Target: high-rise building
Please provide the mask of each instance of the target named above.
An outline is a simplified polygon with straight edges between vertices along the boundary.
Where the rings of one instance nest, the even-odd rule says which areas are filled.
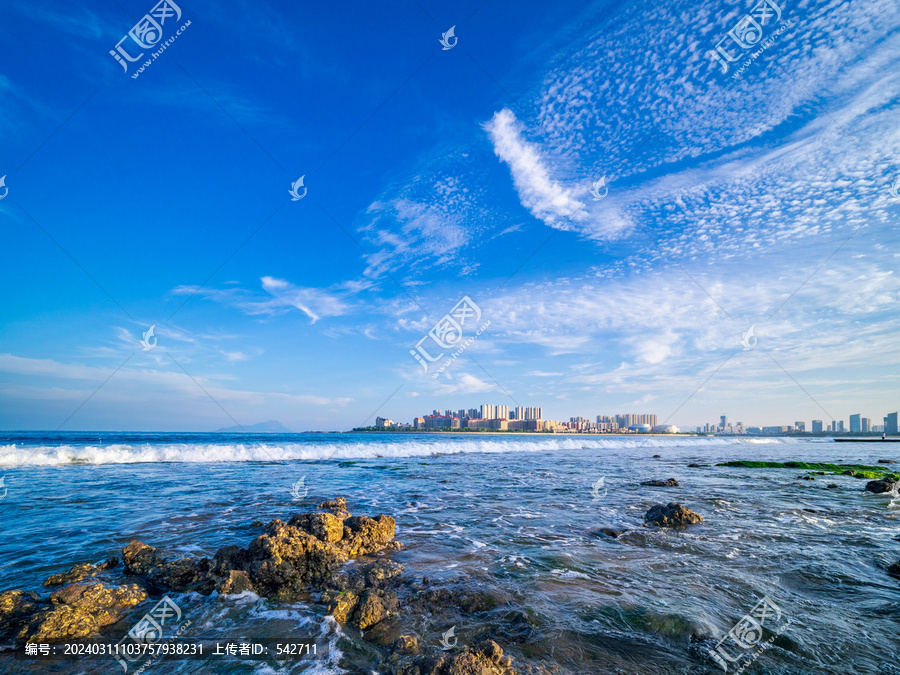
[[[854,414],[850,416],[849,423],[849,429],[851,433],[857,433],[861,432],[861,414]]]
[[[823,420],[812,420],[812,433],[823,433]]]
[[[838,433],[844,433],[845,431],[844,421],[843,420],[839,420],[838,422],[837,420],[837,426],[835,431]]]
[[[727,416],[725,415],[721,415],[720,420],[720,429],[722,429],[723,430],[727,428]]]
[[[509,406],[496,406],[496,418],[501,419],[509,419],[510,413]]]
[[[861,426],[860,431],[863,433],[871,433],[871,418],[861,418]]]
[[[495,406],[490,404],[482,404],[480,407],[480,419],[495,419]]]
[[[799,432],[805,432],[805,422],[803,421],[795,421],[794,426],[796,431]]]
[[[900,430],[898,430],[898,416],[900,413],[896,412],[892,412],[894,413],[889,413],[885,419],[885,433],[890,433],[895,434],[900,433]]]

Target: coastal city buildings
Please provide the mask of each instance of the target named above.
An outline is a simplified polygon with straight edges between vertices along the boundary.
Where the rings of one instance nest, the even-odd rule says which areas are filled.
[[[596,416],[593,420],[584,416],[571,416],[567,422],[544,419],[542,407],[509,406],[489,404],[482,404],[475,408],[453,410],[449,409],[435,409],[429,414],[414,418],[412,423],[399,423],[389,418],[377,417],[374,426],[380,429],[438,431],[491,431],[563,433],[681,433],[678,427],[666,424],[659,424],[657,414],[635,413]],[[877,433],[898,434],[898,411],[884,416],[884,425],[872,425],[871,419],[859,413],[851,414],[846,428],[844,420],[832,420],[826,423],[821,420],[811,420],[811,432],[807,432],[806,422],[801,420],[789,425],[765,426],[746,426],[741,422],[730,423],[726,415],[721,415],[718,422],[696,427],[696,433],[711,435],[752,435],[815,434],[862,434]]]

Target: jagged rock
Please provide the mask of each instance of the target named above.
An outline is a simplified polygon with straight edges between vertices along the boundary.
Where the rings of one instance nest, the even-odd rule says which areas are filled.
[[[592,532],[595,536],[602,534],[609,537],[613,538],[617,538],[628,530],[617,530],[609,528],[600,528]]]
[[[645,521],[652,524],[666,527],[687,525],[702,522],[703,520],[702,516],[678,503],[670,503],[664,506],[662,505],[656,505],[650,508],[645,515]]]
[[[338,498],[321,503],[318,508],[329,512],[343,519],[350,517],[350,513],[347,511],[346,504],[346,500],[343,496]]]
[[[160,553],[157,549],[134,539],[123,549],[122,556],[126,572],[142,576],[155,588],[165,591],[171,590],[183,592],[189,591],[210,592],[213,588],[213,580],[209,578],[210,560],[205,558],[200,559],[189,557],[170,559]]]
[[[681,484],[674,478],[670,478],[664,481],[662,480],[654,480],[646,481],[641,483],[642,486],[671,487],[677,487]]]
[[[11,632],[15,632],[35,613],[48,604],[37,593],[19,590],[10,590],[0,594],[0,638]]]
[[[462,647],[458,653],[443,653],[431,656],[422,656],[400,660],[396,663],[388,664],[388,672],[392,675],[516,675],[521,672],[512,667],[512,658],[503,655],[503,649],[493,640],[485,640],[473,649]],[[536,673],[548,672],[540,668],[530,668],[529,672]]]
[[[357,593],[353,591],[347,591],[335,592],[327,591],[322,595],[322,600],[327,606],[328,613],[341,625],[345,625],[349,622],[351,617],[359,602],[359,597]]]
[[[420,643],[418,637],[411,635],[401,635],[391,646],[393,651],[403,654],[418,654],[420,651]]]
[[[395,550],[399,548],[399,543],[393,541],[395,534],[395,519],[389,516],[382,514],[374,518],[363,516],[351,516],[344,520],[344,527],[343,538],[337,545],[345,550],[347,555],[352,557],[374,553],[387,548]]]
[[[888,573],[892,576],[897,577],[895,578],[900,578],[900,562],[897,562],[890,565],[887,569]]]
[[[117,557],[112,557],[105,562],[98,565],[87,563],[76,564],[67,572],[53,575],[44,582],[44,586],[52,586],[78,582],[90,577],[94,577],[100,572],[116,567],[119,561]]]
[[[251,579],[248,573],[242,570],[230,570],[227,576],[217,582],[216,589],[220,594],[233,595],[239,594],[245,591],[253,591],[254,587]]]
[[[295,516],[290,519],[289,524],[300,528],[321,540],[333,543],[339,542],[344,537],[344,519],[331,513],[308,513]],[[346,518],[350,518],[349,513]]]
[[[51,608],[36,613],[18,635],[18,640],[36,642],[55,642],[96,635],[102,627],[116,623],[133,607],[147,599],[147,594],[138,586],[133,584],[116,587],[109,587],[98,582],[87,584],[72,584],[50,594]]]
[[[396,616],[399,609],[399,600],[396,593],[389,590],[374,589],[365,592],[361,598],[351,621],[356,626],[362,630],[365,630],[392,616]]]
[[[839,485],[834,483],[832,483],[826,486],[828,489],[832,489],[839,488]]]
[[[871,481],[867,483],[865,489],[868,491],[877,494],[893,492],[900,484],[898,481],[886,477],[880,479]]]

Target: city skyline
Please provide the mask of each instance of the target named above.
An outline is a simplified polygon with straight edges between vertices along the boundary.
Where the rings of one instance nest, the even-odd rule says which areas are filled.
[[[565,418],[574,406],[600,410],[653,407],[662,419],[685,429],[708,423],[728,408],[762,425],[830,418],[838,410],[875,410],[893,395],[900,362],[897,259],[900,176],[896,83],[885,69],[897,48],[892,7],[881,0],[842,7],[839,21],[823,7],[791,5],[775,20],[770,46],[748,63],[724,72],[715,48],[734,24],[738,6],[725,0],[703,5],[678,0],[648,11],[640,4],[566,1],[513,12],[500,4],[359,6],[351,22],[339,6],[228,5],[228,10],[185,4],[177,25],[192,24],[134,80],[116,47],[149,6],[76,6],[52,0],[39,12],[22,0],[3,3],[0,126],[5,133],[0,173],[0,230],[8,255],[0,275],[6,293],[0,330],[0,429],[207,430],[277,418],[292,429],[337,429],[370,424],[383,405],[410,419],[424,400],[444,400],[459,409],[468,397],[488,395],[510,408],[539,398],[548,417]],[[461,342],[448,319],[471,318]],[[835,59],[820,59],[822,43],[835,46]],[[439,41],[455,25],[453,49]]]

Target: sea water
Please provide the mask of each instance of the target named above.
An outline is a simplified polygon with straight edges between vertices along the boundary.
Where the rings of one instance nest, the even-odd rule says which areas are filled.
[[[866,493],[865,481],[848,476],[818,476],[816,481],[798,480],[799,470],[728,468],[715,464],[736,459],[876,464],[878,459],[895,459],[899,444],[835,443],[828,439],[426,434],[265,434],[21,433],[0,437],[0,520],[0,591],[16,588],[46,593],[42,581],[78,562],[106,560],[134,538],[170,552],[206,556],[229,544],[245,547],[261,531],[253,522],[289,517],[334,496],[345,496],[351,513],[394,515],[403,550],[392,555],[412,578],[430,577],[432,586],[464,584],[488,592],[502,602],[492,612],[464,617],[454,628],[460,644],[490,628],[501,613],[520,610],[532,618],[526,631],[497,637],[508,654],[569,673],[723,673],[706,654],[765,598],[778,610],[778,624],[770,613],[763,638],[783,630],[744,673],[900,673],[900,581],[886,574],[887,565],[900,559],[900,503],[896,496]],[[342,630],[313,602],[279,603],[247,593],[237,596],[173,595],[190,625],[184,636],[257,639],[306,636],[322,645],[318,658],[278,662],[172,661],[151,666],[144,672],[363,673],[342,655]],[[643,515],[651,505],[675,501],[702,514],[704,522],[681,531],[644,527]],[[93,659],[74,665],[56,665],[54,672],[122,672],[118,665]],[[42,672],[6,653],[0,655],[0,673]],[[424,622],[418,631],[423,642],[438,645],[445,627]],[[645,487],[642,481],[674,477],[680,487]],[[626,531],[616,539],[597,533],[598,527]],[[728,640],[722,646],[731,655],[741,650]],[[711,640],[691,647],[691,635]]]

